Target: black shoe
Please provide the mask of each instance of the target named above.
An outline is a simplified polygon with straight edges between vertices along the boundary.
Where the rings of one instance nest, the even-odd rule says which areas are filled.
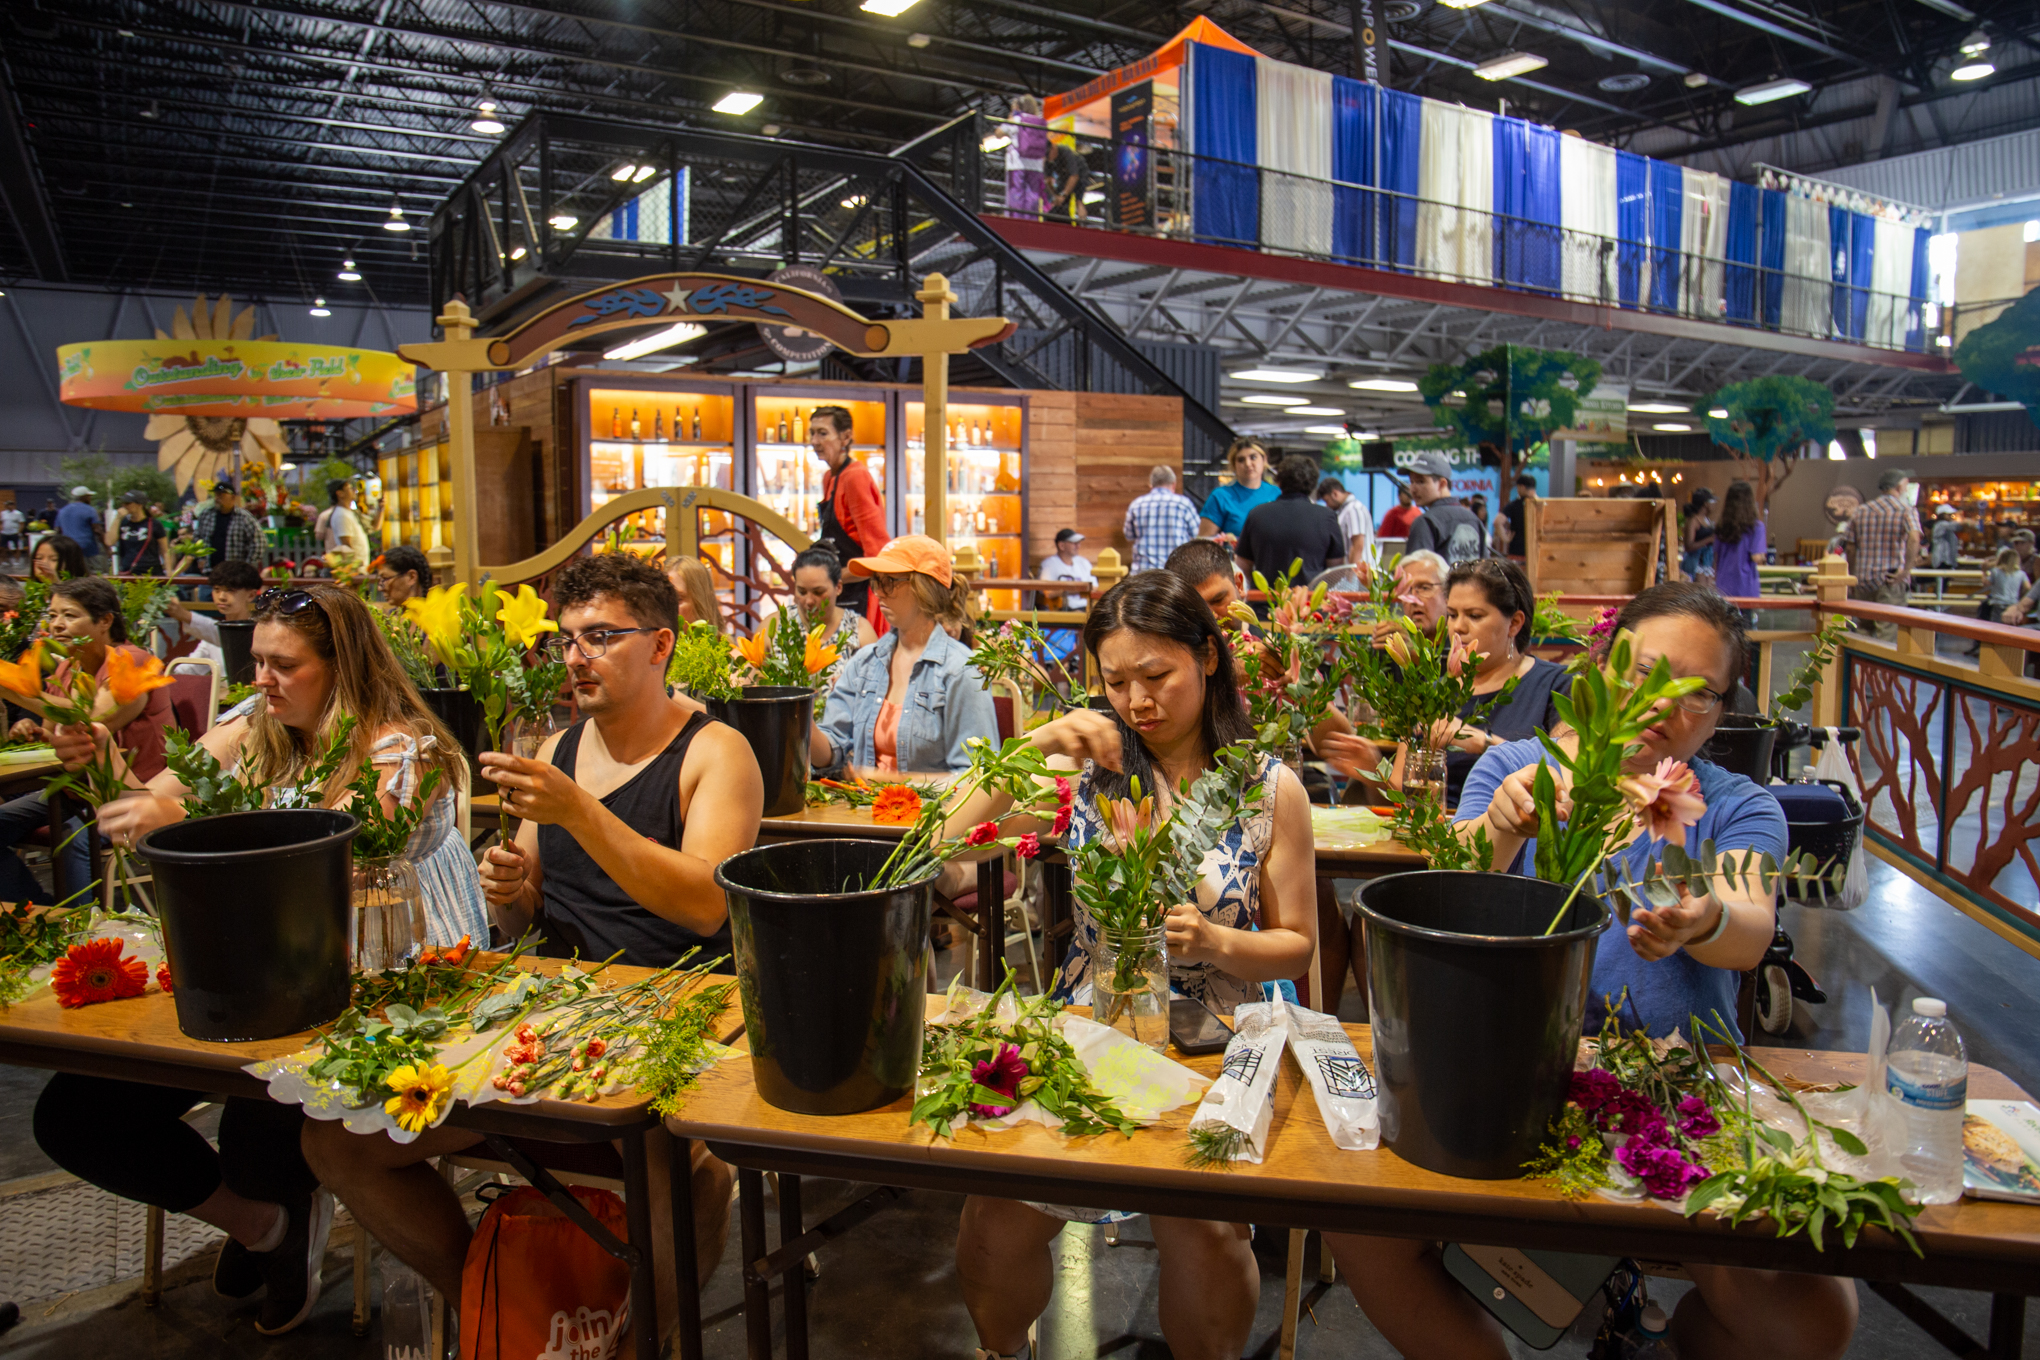
[[[260,1266],[260,1257],[229,1235],[223,1244],[217,1258],[212,1284],[215,1293],[223,1298],[238,1300],[249,1297],[262,1287],[264,1281]]]
[[[279,1335],[300,1326],[320,1297],[320,1274],[333,1215],[332,1195],[321,1189],[306,1200],[287,1205],[289,1220],[283,1242],[271,1252],[251,1253],[267,1288],[255,1329],[263,1335]]]

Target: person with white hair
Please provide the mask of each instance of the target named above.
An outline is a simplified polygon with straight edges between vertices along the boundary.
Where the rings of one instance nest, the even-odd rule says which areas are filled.
[[[1167,465],[1155,465],[1149,475],[1150,490],[1129,503],[1123,523],[1123,533],[1133,550],[1129,569],[1133,572],[1161,569],[1175,549],[1198,535],[1198,511],[1193,501],[1177,492],[1177,470]]]

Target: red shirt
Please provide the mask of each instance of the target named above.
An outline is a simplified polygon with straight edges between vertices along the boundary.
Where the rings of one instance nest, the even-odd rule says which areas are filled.
[[[1381,538],[1406,539],[1411,525],[1422,515],[1422,509],[1414,505],[1398,505],[1385,512],[1380,522],[1378,533]]]
[[[867,467],[853,456],[843,464],[841,471],[825,470],[823,481],[823,500],[834,496],[834,514],[844,530],[858,546],[863,557],[875,554],[889,542],[883,500]],[[867,617],[881,635],[887,631],[887,624],[878,602],[877,592],[868,594]]]

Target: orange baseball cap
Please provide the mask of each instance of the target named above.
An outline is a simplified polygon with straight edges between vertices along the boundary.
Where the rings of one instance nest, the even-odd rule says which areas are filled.
[[[931,576],[944,586],[953,584],[952,559],[949,550],[932,537],[924,535],[907,535],[892,539],[877,554],[851,559],[845,566],[845,574],[854,577],[867,577],[879,574],[900,574],[919,573]]]

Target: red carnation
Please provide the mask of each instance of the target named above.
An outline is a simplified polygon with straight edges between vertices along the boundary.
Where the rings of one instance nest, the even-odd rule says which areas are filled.
[[[995,822],[987,821],[974,826],[965,837],[965,845],[972,847],[978,847],[988,844],[998,837],[998,827]]]
[[[1015,848],[1018,855],[1023,859],[1032,859],[1037,857],[1042,849],[1037,834],[1031,832],[1022,835],[1018,840]]]

